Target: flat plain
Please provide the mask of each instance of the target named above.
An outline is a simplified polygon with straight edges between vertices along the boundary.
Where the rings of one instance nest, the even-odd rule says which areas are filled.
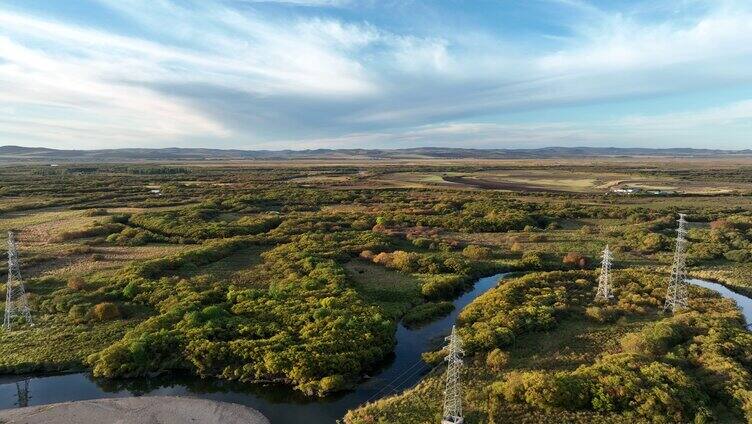
[[[709,158],[622,157],[618,158],[481,160],[420,158],[377,160],[354,158],[276,161],[268,160],[90,164],[11,164],[0,166],[0,231],[18,231],[22,269],[36,326],[15,322],[15,332],[0,332],[0,372],[14,374],[90,370],[97,378],[118,379],[176,372],[243,382],[276,381],[315,399],[355,387],[393,354],[397,322],[418,326],[449,313],[451,302],[481,277],[509,271],[522,272],[479,297],[460,312],[457,324],[465,345],[465,410],[468,423],[522,422],[750,422],[752,414],[752,339],[736,306],[709,291],[693,287],[691,308],[671,316],[662,312],[673,251],[677,213],[686,213],[690,221],[688,261],[691,275],[716,280],[741,293],[752,294],[752,161],[748,157]],[[352,410],[344,418],[347,423],[420,423],[440,418],[442,399],[442,350],[423,355],[436,369],[416,386]],[[607,243],[615,253],[614,283],[617,300],[608,304],[593,303],[600,253]]]

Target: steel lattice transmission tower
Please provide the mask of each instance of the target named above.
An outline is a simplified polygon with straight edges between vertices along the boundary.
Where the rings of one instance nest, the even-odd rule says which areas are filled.
[[[675,312],[688,306],[688,289],[686,265],[686,247],[687,243],[686,238],[687,233],[685,215],[680,213],[679,216],[675,251],[670,280],[664,307],[664,311],[668,311]]]
[[[446,382],[443,417],[442,424],[460,424],[464,423],[462,412],[462,400],[461,393],[460,374],[463,361],[461,357],[465,353],[462,349],[462,342],[453,325],[451,335],[445,339],[449,341],[448,348],[448,354],[445,358],[448,364],[446,376]]]
[[[598,281],[598,286],[595,301],[600,301],[607,302],[614,297],[612,293],[610,270],[611,270],[613,256],[607,244],[602,254],[601,270]]]
[[[6,300],[3,327],[6,331],[10,331],[15,318],[20,315],[29,325],[33,325],[23,282],[21,278],[18,257],[17,246],[14,231],[8,231],[8,275],[6,289]]]

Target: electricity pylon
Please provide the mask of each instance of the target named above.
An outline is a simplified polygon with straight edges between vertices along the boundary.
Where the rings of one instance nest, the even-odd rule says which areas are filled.
[[[23,282],[21,278],[19,266],[17,246],[14,231],[8,231],[8,275],[6,289],[6,300],[3,327],[6,331],[10,331],[15,318],[20,314],[29,325],[33,325]]]
[[[601,270],[598,281],[598,286],[595,298],[596,302],[600,301],[607,302],[614,297],[612,292],[610,272],[612,263],[612,254],[607,244],[602,255]]]
[[[448,364],[446,376],[446,383],[444,405],[444,410],[442,418],[442,424],[460,424],[465,423],[462,414],[462,403],[460,377],[460,373],[463,362],[461,356],[465,354],[462,348],[462,342],[453,325],[451,335],[445,339],[449,341],[448,348],[448,354],[445,358]]]
[[[687,233],[685,215],[680,213],[679,216],[675,251],[670,280],[664,307],[664,312],[669,310],[673,313],[688,306],[688,289],[686,265],[686,247],[687,243],[686,238]]]

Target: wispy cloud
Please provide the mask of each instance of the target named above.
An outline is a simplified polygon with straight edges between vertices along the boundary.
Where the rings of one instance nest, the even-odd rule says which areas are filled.
[[[129,26],[113,30],[99,22],[73,23],[64,16],[46,16],[0,7],[0,143],[103,146],[125,143],[132,145],[179,145],[198,140],[225,146],[292,148],[310,146],[397,146],[420,145],[495,146],[565,144],[642,143],[650,136],[669,144],[680,135],[700,145],[708,140],[688,133],[706,134],[705,128],[715,125],[717,142],[742,143],[750,106],[741,97],[688,110],[677,102],[652,115],[622,108],[604,122],[568,111],[573,107],[615,104],[626,100],[659,98],[752,85],[752,5],[744,1],[692,1],[679,6],[667,0],[606,9],[579,0],[548,0],[561,13],[553,31],[537,28],[538,18],[531,12],[526,39],[515,38],[479,17],[450,20],[451,25],[435,25],[390,6],[362,8],[363,3],[345,0],[201,1],[95,0]],[[449,10],[415,0],[413,4],[438,16],[470,12]],[[510,124],[519,113],[527,114],[526,123]],[[545,119],[529,119],[535,111],[548,111]]]
[[[750,148],[749,136],[752,132],[752,101],[741,101],[721,106],[680,113],[668,113],[653,115],[632,115],[593,122],[569,122],[565,121],[511,124],[487,122],[445,122],[392,131],[357,132],[334,137],[311,138],[300,140],[286,140],[285,143],[295,143],[300,149],[333,148],[395,148],[407,146],[422,146],[484,148],[492,147],[507,148],[532,148],[552,146],[649,147],[686,147],[735,149]],[[709,141],[720,131],[728,134],[721,140]],[[273,148],[274,143],[267,143],[262,148]],[[677,141],[675,143],[665,143],[666,138]]]
[[[274,3],[294,5],[298,6],[321,7],[342,7],[353,3],[349,0],[234,0],[238,3],[249,3],[253,4]]]

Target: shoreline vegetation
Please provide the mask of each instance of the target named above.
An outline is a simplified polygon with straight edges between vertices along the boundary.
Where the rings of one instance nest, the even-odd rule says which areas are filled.
[[[397,324],[416,328],[453,312],[452,300],[469,289],[478,278],[502,272],[526,271],[482,295],[459,312],[458,331],[465,343],[468,376],[477,380],[466,391],[468,422],[584,422],[644,420],[649,422],[750,420],[752,408],[752,351],[737,310],[700,289],[692,289],[693,303],[689,312],[666,317],[660,313],[672,255],[676,213],[687,213],[690,222],[688,260],[691,275],[720,281],[741,294],[752,295],[752,285],[745,279],[752,269],[752,199],[747,195],[716,195],[717,185],[732,184],[741,194],[752,181],[748,168],[728,168],[706,181],[707,170],[696,162],[616,167],[572,159],[566,163],[501,162],[487,167],[437,162],[414,165],[271,165],[264,167],[142,164],[116,165],[0,167],[0,230],[18,229],[22,268],[36,325],[0,333],[0,373],[20,374],[90,369],[95,377],[118,379],[176,372],[242,382],[281,381],[309,397],[323,397],[353,387],[393,353]],[[385,419],[411,422],[440,413],[440,378],[431,375],[413,389],[351,411],[348,423],[370,423]],[[592,304],[600,252],[607,243],[614,250],[616,303],[605,305]],[[647,187],[689,186],[705,195],[621,196],[610,191],[627,181]],[[514,191],[445,185],[443,175],[515,183]],[[426,362],[440,364],[442,352],[426,352]],[[546,358],[533,347],[542,344]],[[571,186],[561,190],[565,175]]]

